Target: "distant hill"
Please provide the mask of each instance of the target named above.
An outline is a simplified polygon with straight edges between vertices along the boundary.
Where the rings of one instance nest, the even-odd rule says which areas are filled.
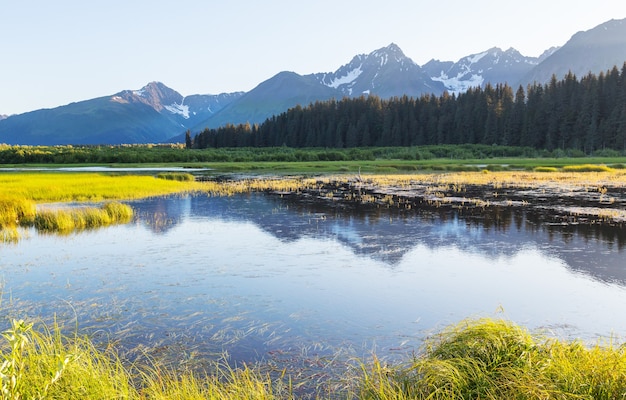
[[[524,85],[535,82],[546,83],[551,79],[552,75],[556,75],[557,79],[561,79],[570,71],[580,78],[590,72],[594,73],[605,72],[616,65],[620,70],[626,60],[626,19],[620,20],[611,20],[587,31],[577,33],[564,45],[555,51],[522,77],[519,82]]]
[[[341,94],[336,90],[319,84],[316,80],[309,76],[301,76],[293,72],[282,72],[265,81],[232,102],[219,111],[195,125],[192,131],[197,131],[209,127],[222,126],[229,123],[236,124],[249,122],[254,123],[261,123],[270,116],[281,112],[298,104],[309,104],[317,100],[326,100]]]
[[[332,72],[301,75],[291,72],[281,72],[263,82],[248,92],[227,93],[216,95],[195,95],[184,97],[179,93],[159,82],[152,82],[138,90],[126,90],[113,95],[74,103],[51,109],[38,110],[18,115],[0,117],[0,143],[32,145],[150,143],[170,141],[184,142],[184,131],[189,130],[195,133],[206,128],[214,128],[228,124],[259,123],[292,107],[335,98],[375,95],[384,99],[403,95],[418,97],[424,94],[462,93],[469,88],[488,84],[507,83],[512,86],[523,85],[534,82],[547,83],[554,73],[559,80],[571,70],[578,76],[606,71],[616,66],[620,69],[626,60],[626,19],[609,21],[585,32],[578,32],[562,47],[548,49],[539,57],[526,57],[513,48],[504,51],[496,47],[464,57],[455,62],[432,60],[420,67],[408,57],[393,43],[370,53],[354,56],[351,61]]]
[[[244,93],[237,93],[214,95],[196,95],[185,98],[177,92],[158,82],[151,82],[139,90],[126,90],[113,95],[74,103],[51,109],[43,109],[8,117],[0,122],[0,143],[32,145],[87,144],[153,143],[165,142],[175,134],[190,128],[196,123],[215,113]]]

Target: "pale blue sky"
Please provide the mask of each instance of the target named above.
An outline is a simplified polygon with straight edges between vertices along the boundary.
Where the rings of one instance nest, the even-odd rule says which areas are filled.
[[[302,74],[334,71],[357,54],[367,53],[394,42],[414,61],[422,65],[432,58],[451,61],[496,46],[506,49],[512,46],[525,55],[536,56],[551,46],[562,45],[577,31],[590,29],[608,20],[626,18],[626,0],[567,1],[529,0],[522,2],[495,0],[427,0],[319,0],[315,1],[279,0],[256,1],[146,0],[0,0],[0,114],[19,113],[112,94],[125,89],[138,89],[151,81],[160,81],[184,95],[247,91],[279,72],[287,69]]]

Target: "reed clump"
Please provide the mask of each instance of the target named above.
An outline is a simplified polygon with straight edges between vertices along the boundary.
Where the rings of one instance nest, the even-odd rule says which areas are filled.
[[[104,204],[101,208],[91,207],[84,207],[72,209],[42,210],[35,215],[33,225],[37,230],[45,232],[51,232],[66,233],[78,230],[91,229],[119,223],[127,223],[133,218],[133,211],[130,206],[117,202],[109,202]]]
[[[534,172],[553,173],[558,172],[558,168],[554,167],[539,166],[534,168],[533,169]]]
[[[36,212],[36,205],[32,200],[8,197],[0,197],[0,228],[10,227],[14,227],[19,225],[21,221],[29,220],[33,218]]]
[[[188,173],[176,172],[162,172],[158,174],[157,173],[157,178],[160,179],[177,181],[184,182],[194,181],[196,179],[195,178],[192,174]]]
[[[622,399],[626,390],[626,347],[611,344],[589,347],[578,341],[569,342],[546,338],[529,333],[526,329],[506,321],[489,319],[463,321],[458,325],[447,328],[427,341],[423,354],[405,365],[393,368],[383,368],[377,363],[365,371],[358,397],[368,399],[595,399]]]

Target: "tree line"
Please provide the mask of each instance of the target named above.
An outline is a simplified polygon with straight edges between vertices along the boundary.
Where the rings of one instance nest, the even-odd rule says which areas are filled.
[[[580,79],[570,72],[560,81],[554,75],[549,83],[521,86],[515,91],[507,84],[487,85],[483,88],[477,87],[460,94],[424,95],[418,98],[403,96],[385,100],[373,95],[316,102],[304,107],[297,106],[260,124],[227,125],[219,128],[206,129],[192,137],[187,133],[186,147],[191,148],[249,147],[266,147],[285,146],[297,148],[341,148],[462,144],[521,146],[552,151],[558,149],[572,149],[588,154],[607,149],[626,151],[626,62],[621,70],[616,67],[597,75],[589,73]]]

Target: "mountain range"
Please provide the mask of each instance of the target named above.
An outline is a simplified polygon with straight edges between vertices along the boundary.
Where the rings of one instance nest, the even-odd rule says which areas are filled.
[[[503,83],[516,87],[534,83],[547,83],[554,74],[559,80],[570,71],[580,77],[590,72],[599,74],[616,66],[620,69],[626,60],[626,19],[609,21],[587,31],[577,33],[561,47],[548,49],[539,57],[526,57],[513,48],[505,50],[496,47],[464,57],[456,62],[432,60],[421,66],[414,62],[394,43],[370,53],[358,55],[334,72],[302,75],[286,71],[277,74],[247,92],[184,96],[160,82],[152,82],[138,90],[127,90],[108,96],[77,102],[51,109],[44,109],[11,116],[0,116],[0,143],[31,145],[151,143],[184,142],[184,132],[189,130],[195,133],[205,128],[215,128],[226,124],[259,123],[292,107],[335,98],[375,95],[384,98],[406,95],[416,97],[426,94],[461,93],[472,87]]]

